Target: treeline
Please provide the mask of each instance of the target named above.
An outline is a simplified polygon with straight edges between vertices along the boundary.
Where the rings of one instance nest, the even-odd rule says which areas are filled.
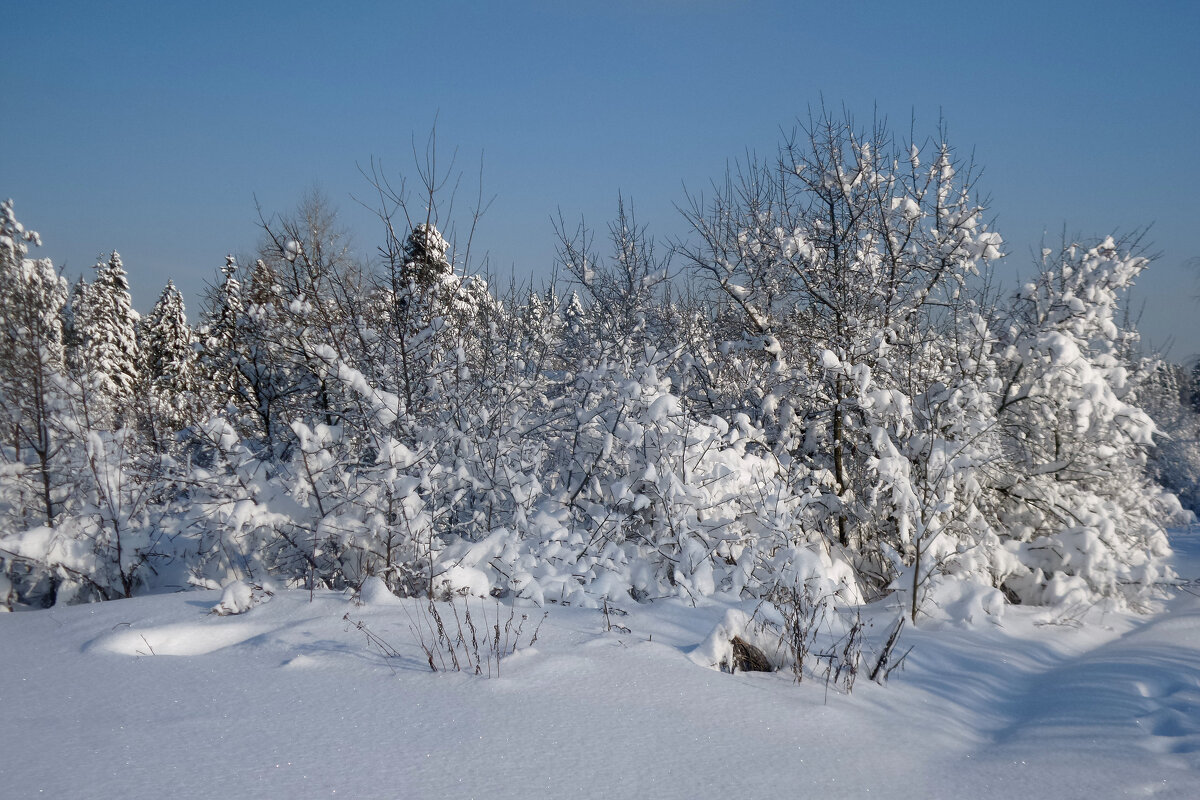
[[[116,252],[74,287],[29,249],[39,243],[4,203],[0,247],[0,565],[0,606],[122,598],[139,592],[247,581],[338,589],[377,574],[401,595],[469,592],[575,604],[728,594],[759,597],[783,582],[855,602],[898,592],[915,618],[924,603],[953,595],[988,610],[1010,603],[1089,603],[1104,597],[1137,607],[1165,578],[1166,520],[1183,512],[1161,483],[1195,480],[1151,464],[1157,430],[1147,405],[1184,428],[1195,419],[1178,371],[1140,356],[1120,298],[1147,263],[1128,242],[1107,240],[1043,251],[1038,276],[1009,297],[997,296],[986,277],[1004,245],[975,199],[972,172],[942,141],[898,145],[883,127],[859,134],[850,122],[820,116],[770,161],[749,161],[685,211],[694,234],[662,254],[622,204],[599,254],[590,231],[559,226],[562,283],[500,294],[470,271],[469,250],[443,238],[437,176],[421,172],[425,192],[413,200],[377,179],[384,242],[368,263],[349,252],[330,208],[314,196],[290,216],[263,221],[262,249],[252,264],[226,259],[194,327],[173,284],[145,317],[132,310],[124,266]]]

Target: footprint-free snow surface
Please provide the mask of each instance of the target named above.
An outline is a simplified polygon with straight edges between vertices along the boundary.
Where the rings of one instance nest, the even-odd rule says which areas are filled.
[[[543,610],[517,608],[529,617],[517,652],[501,661],[499,678],[431,671],[411,629],[421,604],[371,593],[363,605],[340,593],[281,592],[242,615],[210,614],[222,594],[204,591],[0,616],[0,797],[142,798],[293,797],[470,798],[1098,798],[1123,797],[1200,798],[1200,596],[1195,583],[1146,616],[1088,613],[1082,623],[1074,615],[1019,608],[964,624],[930,621],[902,636],[912,655],[885,688],[860,677],[850,695],[782,673],[725,674],[697,663],[696,648],[730,608],[723,604],[626,603],[610,630],[601,611],[551,606],[533,646],[525,646]],[[1176,531],[1177,569],[1183,577],[1200,577],[1200,534]],[[878,642],[897,610],[872,609],[872,640]],[[492,621],[498,608],[489,602],[475,609]]]

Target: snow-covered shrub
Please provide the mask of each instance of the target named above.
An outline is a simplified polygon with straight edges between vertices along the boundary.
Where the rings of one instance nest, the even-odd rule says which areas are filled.
[[[860,616],[838,609],[833,596],[816,594],[811,586],[800,585],[777,585],[751,615],[739,609],[728,610],[721,621],[690,656],[696,663],[725,672],[789,670],[797,682],[816,678],[849,694],[864,662],[865,626]],[[886,647],[889,653],[896,643],[892,640]]]
[[[731,673],[738,671],[740,660],[735,653],[735,641],[741,641],[744,645],[749,645],[762,654],[773,670],[783,669],[786,663],[785,645],[782,634],[767,622],[738,609],[730,609],[701,644],[696,647],[690,655],[693,661],[703,666]]]

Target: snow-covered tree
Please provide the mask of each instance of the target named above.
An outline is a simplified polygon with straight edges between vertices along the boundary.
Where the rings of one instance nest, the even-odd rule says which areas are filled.
[[[415,283],[421,291],[429,291],[441,285],[445,279],[453,274],[453,268],[448,256],[450,245],[433,223],[422,222],[415,225],[405,240],[403,246],[403,266],[402,277]]]
[[[14,469],[4,469],[0,484],[8,495],[15,482],[24,486],[17,494],[37,497],[38,517],[6,511],[6,528],[0,536],[0,554],[25,566],[17,583],[23,601],[128,596],[141,581],[140,573],[154,555],[154,548],[143,536],[163,536],[161,525],[148,525],[149,518],[164,514],[156,484],[145,472],[132,470],[133,453],[141,450],[135,432],[128,427],[112,432],[87,403],[104,391],[133,390],[127,379],[138,374],[125,363],[125,356],[138,350],[126,338],[136,317],[130,306],[117,254],[81,298],[79,316],[85,364],[114,364],[115,382],[107,372],[99,376],[96,386],[65,381],[61,371],[64,365],[62,315],[68,292],[66,281],[56,273],[49,261],[24,258],[29,243],[37,241],[36,234],[25,232],[12,216],[12,203],[4,203],[0,223],[0,272],[5,289],[0,300],[0,351],[5,359],[0,375],[3,409],[15,437],[3,457]]]
[[[1004,587],[1025,602],[1084,602],[1100,595],[1136,601],[1164,575],[1163,557],[1170,552],[1162,523],[1178,508],[1178,501],[1150,481],[1145,464],[1157,430],[1152,420],[1136,403],[1136,390],[1125,354],[1135,333],[1119,328],[1121,297],[1149,261],[1126,252],[1110,236],[1091,247],[1068,243],[1059,252],[1045,250],[1041,275],[1020,290],[999,354],[1003,371],[998,415],[1005,453],[993,487],[998,494],[996,512],[1006,548],[1014,557]]]
[[[6,465],[0,481],[3,486],[3,513],[9,524],[21,527],[36,519],[53,526],[57,511],[55,461],[62,444],[57,417],[61,410],[60,378],[64,359],[61,313],[67,299],[67,281],[58,275],[48,259],[27,259],[29,246],[41,244],[37,234],[24,228],[15,216],[11,199],[0,204],[0,326],[0,419],[4,433],[0,440],[0,460]]]
[[[996,612],[1007,602],[1062,604],[1112,598],[1135,607],[1166,577],[1163,523],[1180,505],[1153,480],[1187,491],[1177,474],[1198,428],[1184,374],[1137,355],[1135,332],[1119,325],[1121,296],[1147,262],[1112,240],[1047,253],[1039,276],[1007,301],[987,292],[987,271],[1003,245],[973,193],[973,170],[942,140],[899,143],[882,124],[868,131],[822,113],[770,163],[752,160],[687,215],[695,234],[663,258],[623,200],[608,231],[610,252],[597,255],[588,229],[558,226],[560,263],[572,286],[520,287],[499,298],[437,205],[445,181],[432,156],[418,172],[425,194],[414,199],[375,176],[385,237],[373,271],[356,260],[328,202],[314,192],[289,216],[263,218],[259,257],[241,267],[229,257],[207,301],[195,356],[181,297],[170,283],[132,341],[136,316],[117,254],[71,295],[50,264],[24,257],[32,240],[5,205],[0,250],[0,401],[0,558],[27,566],[31,577],[11,581],[20,598],[118,597],[153,587],[271,579],[294,586],[343,588],[377,575],[403,594],[469,593],[588,605],[621,598],[772,597],[778,588],[854,602],[891,595],[917,620],[936,605]],[[670,280],[670,256],[687,260],[689,284]],[[133,427],[131,413],[144,409],[155,425]]]
[[[946,144],[897,146],[884,126],[861,134],[851,123],[825,115],[809,121],[806,138],[786,143],[775,163],[749,162],[706,205],[697,199],[689,216],[699,241],[682,249],[697,276],[716,296],[717,317],[728,339],[721,343],[723,378],[734,381],[726,389],[715,374],[707,382],[727,395],[729,405],[764,423],[780,453],[810,466],[809,486],[796,486],[798,492],[818,491],[828,514],[819,523],[830,543],[857,553],[859,575],[878,592],[886,589],[897,575],[895,553],[909,565],[917,556],[906,523],[873,502],[880,485],[880,459],[918,457],[927,447],[905,440],[935,424],[918,399],[936,384],[953,385],[964,369],[953,350],[932,354],[928,343],[968,321],[969,282],[986,262],[999,256],[1000,237],[982,222],[982,209],[971,196],[972,176]]]
[[[128,405],[136,393],[139,382],[140,353],[136,335],[139,316],[132,307],[127,276],[119,255],[115,250],[106,261],[95,264],[96,274],[92,282],[86,285],[78,304],[73,304],[75,334],[79,340],[84,383],[90,393],[93,388],[93,410],[98,419],[118,423],[128,414]]]
[[[140,372],[149,406],[145,409],[156,439],[173,434],[190,424],[195,414],[195,360],[194,335],[187,321],[183,297],[172,281],[168,282],[150,314],[141,319],[139,327],[139,347],[142,360]]]
[[[201,347],[197,367],[197,375],[203,401],[210,410],[220,410],[237,399],[240,383],[236,345],[238,341],[238,327],[244,311],[241,282],[238,277],[238,267],[235,257],[228,255],[221,269],[219,283],[210,291],[200,330]]]
[[[1150,415],[1161,432],[1150,455],[1150,469],[1156,481],[1177,495],[1185,509],[1200,514],[1200,409],[1197,405],[1200,386],[1196,381],[1198,372],[1161,360],[1138,391],[1138,400]]]
[[[632,205],[627,209],[623,198],[619,198],[616,216],[607,228],[611,254],[604,259],[593,250],[593,233],[583,222],[571,233],[561,219],[556,224],[558,239],[558,259],[578,285],[578,293],[573,291],[565,313],[570,351],[585,364],[611,363],[627,365],[649,345],[665,345],[661,337],[669,332],[658,316],[658,294],[667,287],[670,256],[656,257],[654,240],[637,220]],[[588,301],[582,302],[579,292]]]

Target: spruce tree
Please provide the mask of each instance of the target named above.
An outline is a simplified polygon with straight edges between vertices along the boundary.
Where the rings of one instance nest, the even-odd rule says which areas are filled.
[[[237,360],[235,350],[239,321],[244,311],[241,283],[237,277],[238,265],[234,256],[228,255],[220,271],[222,281],[211,290],[199,335],[201,349],[196,367],[196,378],[204,407],[213,410],[221,410],[236,399],[238,386]]]
[[[97,262],[95,280],[86,286],[75,314],[75,329],[81,341],[82,359],[88,385],[96,390],[100,418],[119,423],[123,421],[120,409],[134,397],[139,383],[139,368],[140,356],[136,332],[139,316],[132,306],[127,278],[120,256],[115,250],[106,263]]]
[[[453,270],[447,255],[449,244],[433,224],[422,223],[415,226],[405,241],[403,248],[405,277],[414,281],[420,290],[426,291],[439,285]]]
[[[190,421],[190,409],[194,402],[195,360],[192,331],[187,322],[183,296],[170,280],[149,315],[142,320],[138,330],[142,360],[141,372],[148,401],[148,411],[155,433],[168,433],[183,429]]]

